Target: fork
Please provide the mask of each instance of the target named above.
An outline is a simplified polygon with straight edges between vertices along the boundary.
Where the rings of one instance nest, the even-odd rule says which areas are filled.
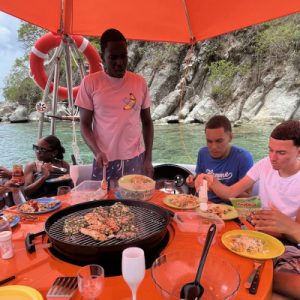
[[[58,170],[64,173],[68,172],[67,171],[67,169],[62,167],[58,167],[54,165],[53,165],[50,167]]]
[[[47,299],[71,299],[73,295],[77,288],[77,277],[57,277],[56,279],[50,288],[47,294]]]
[[[101,182],[101,186],[100,184],[102,190],[107,190],[108,188],[108,186],[106,178],[106,170],[107,166],[105,165],[103,165],[103,178]]]
[[[255,275],[257,271],[261,266],[263,262],[262,261],[254,260],[254,264],[253,269],[249,275],[244,285],[244,287],[248,289],[250,288]]]
[[[239,217],[236,218],[232,220],[243,230],[247,230],[248,229],[246,225],[241,221]]]

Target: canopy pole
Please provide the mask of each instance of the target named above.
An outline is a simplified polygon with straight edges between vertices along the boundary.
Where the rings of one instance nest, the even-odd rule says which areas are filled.
[[[78,51],[76,46],[75,46],[73,41],[69,36],[65,36],[64,39],[65,54],[66,70],[66,77],[68,92],[68,100],[69,100],[68,104],[70,109],[71,115],[73,117],[72,124],[72,146],[73,154],[78,164],[82,164],[82,161],[81,161],[79,148],[77,142],[76,129],[75,114],[75,110],[73,98],[72,85],[72,78],[71,57],[72,50],[76,49]],[[81,79],[83,78],[84,74],[84,70],[83,65],[79,59],[79,67]],[[80,55],[77,56],[80,58]],[[79,52],[74,51],[77,53]]]
[[[57,103],[58,93],[59,81],[60,63],[60,58],[58,55],[55,59],[54,78],[54,85],[52,99],[52,114],[56,115],[57,109]],[[52,118],[50,122],[50,134],[53,135],[55,134],[56,124],[56,119],[54,118]]]
[[[184,10],[186,18],[189,31],[190,37],[190,42],[191,44],[195,44],[196,43],[196,39],[193,33],[191,24],[189,14],[187,8],[186,0],[182,0],[183,6],[184,6]]]
[[[55,67],[55,63],[53,64],[52,64],[50,68],[49,73],[48,79],[43,93],[42,103],[46,103],[45,102],[49,93],[50,86],[52,81]],[[38,132],[38,139],[40,139],[42,137],[43,133],[43,125],[45,112],[42,112],[39,119]],[[61,55],[63,49],[61,44],[57,50],[56,52],[55,50],[54,58],[62,56]]]
[[[78,66],[80,73],[81,80],[85,77],[86,73],[84,67],[83,61],[79,51],[76,45],[72,39],[70,40],[71,52],[72,53],[74,53],[76,57],[75,59],[73,55],[73,58],[76,64],[78,61]]]
[[[72,70],[71,66],[70,47],[69,38],[68,36],[64,36],[64,40],[63,38],[64,44],[65,57],[66,69],[66,79],[68,95],[68,105],[71,110],[71,115],[74,115],[74,105],[73,100],[72,81]]]

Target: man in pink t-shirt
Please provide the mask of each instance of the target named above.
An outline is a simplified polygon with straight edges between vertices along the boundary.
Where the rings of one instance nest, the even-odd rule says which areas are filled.
[[[97,180],[102,180],[102,169],[103,165],[107,166],[107,179],[117,179],[126,174],[143,174],[152,177],[153,173],[152,158],[153,132],[153,123],[151,118],[150,109],[151,102],[147,85],[144,79],[140,76],[126,70],[128,61],[127,50],[127,43],[125,37],[117,29],[109,29],[101,35],[101,54],[104,70],[89,75],[84,78],[81,84],[75,103],[80,109],[80,126],[82,135],[87,144],[94,154],[93,170],[92,179]]]

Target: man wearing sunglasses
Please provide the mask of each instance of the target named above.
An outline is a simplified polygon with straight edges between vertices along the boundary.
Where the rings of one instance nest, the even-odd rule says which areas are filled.
[[[93,169],[92,180],[102,180],[103,166],[107,166],[107,179],[117,179],[126,174],[144,174],[151,177],[153,175],[152,156],[153,132],[153,124],[150,112],[150,106],[151,102],[146,82],[142,77],[127,70],[128,59],[127,50],[127,43],[125,38],[122,33],[115,29],[109,29],[101,35],[101,55],[104,66],[104,71],[97,72],[89,75],[84,78],[81,84],[75,103],[80,109],[80,123],[81,133],[85,141],[94,154]]]

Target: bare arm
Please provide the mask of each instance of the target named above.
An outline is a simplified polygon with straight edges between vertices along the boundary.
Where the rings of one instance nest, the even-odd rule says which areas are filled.
[[[51,164],[43,164],[42,169],[42,171],[43,175],[34,182],[33,181],[33,175],[36,171],[36,163],[32,162],[26,165],[24,172],[25,181],[24,188],[24,194],[29,197],[40,189],[43,184],[49,177],[51,168]]]
[[[145,147],[145,157],[144,166],[145,172],[147,176],[152,177],[154,172],[152,162],[152,153],[153,141],[154,133],[153,122],[151,117],[150,108],[146,108],[148,109],[142,109],[141,112],[141,120],[142,124],[143,136]]]
[[[296,273],[287,272],[283,271],[279,271],[274,273],[273,284],[273,290],[281,295],[283,295],[286,297],[278,298],[271,298],[274,299],[299,299],[300,291],[300,275]]]
[[[83,108],[80,108],[80,128],[82,136],[86,143],[93,153],[99,167],[102,167],[103,165],[108,163],[107,157],[106,157],[105,153],[101,152],[96,143],[92,127],[93,119],[93,111],[88,110]]]
[[[288,239],[295,242],[300,243],[300,225],[299,220],[294,221],[289,217],[278,210],[273,208],[265,211],[265,209],[254,211],[252,215],[252,221],[255,225],[255,229],[267,232],[283,234]],[[298,209],[298,218],[300,214],[300,209]]]
[[[12,172],[5,168],[6,167],[0,166],[0,178],[6,178],[10,179],[12,176]]]
[[[204,173],[198,175],[195,182],[195,186],[196,188],[202,185],[203,179],[206,179],[208,183],[208,187],[218,196],[223,199],[228,199],[232,197],[236,197],[240,195],[251,188],[255,182],[247,175],[240,180],[236,183],[230,186],[227,186],[218,181],[213,175],[205,174]]]

